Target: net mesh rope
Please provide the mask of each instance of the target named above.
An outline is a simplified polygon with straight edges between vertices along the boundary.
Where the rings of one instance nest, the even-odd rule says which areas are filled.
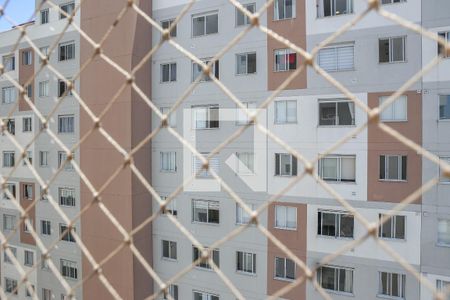
[[[267,298],[276,300],[304,282],[310,282],[323,299],[332,299],[318,282],[316,274],[319,267],[332,263],[335,259],[371,239],[422,285],[433,293],[434,299],[443,300],[450,294],[449,288],[438,291],[435,285],[410,264],[386,242],[378,238],[378,227],[420,197],[439,182],[439,176],[429,180],[391,209],[377,222],[369,222],[345,199],[317,174],[315,167],[321,158],[331,153],[372,124],[376,125],[379,129],[440,167],[444,176],[450,177],[450,165],[384,123],[380,122],[380,113],[390,105],[433,68],[438,65],[445,55],[437,56],[427,64],[377,107],[371,108],[316,63],[318,52],[349,30],[372,12],[426,38],[436,41],[444,48],[443,54],[450,54],[450,45],[435,33],[382,8],[378,0],[368,0],[366,9],[353,16],[351,20],[321,42],[309,52],[261,24],[260,19],[275,1],[269,0],[255,13],[251,13],[236,0],[227,0],[230,4],[249,18],[249,25],[241,31],[206,64],[187,49],[171,38],[170,32],[183,17],[187,15],[196,1],[192,0],[184,6],[180,13],[168,29],[163,29],[158,22],[141,10],[137,0],[124,0],[122,9],[100,40],[96,41],[83,31],[75,21],[75,16],[80,13],[80,7],[85,0],[80,0],[70,15],[50,0],[44,0],[36,8],[30,22],[45,4],[65,16],[66,24],[49,48],[48,53],[52,53],[70,28],[76,31],[93,49],[92,56],[82,63],[78,72],[69,80],[53,66],[28,35],[26,25],[19,25],[4,12],[13,0],[5,0],[0,7],[0,17],[16,27],[20,34],[10,53],[16,51],[21,43],[26,42],[41,59],[40,67],[22,85],[5,71],[5,66],[0,63],[0,75],[15,87],[42,125],[28,144],[23,145],[8,131],[6,120],[12,117],[18,106],[18,100],[1,121],[1,131],[12,143],[20,153],[18,160],[8,173],[0,175],[1,188],[20,213],[20,218],[13,230],[7,234],[0,230],[1,246],[21,277],[12,294],[5,292],[5,286],[0,286],[0,297],[5,300],[23,285],[35,300],[39,297],[29,281],[30,274],[45,262],[70,299],[76,299],[75,290],[87,280],[96,275],[114,300],[122,298],[102,271],[102,267],[124,248],[128,248],[155,282],[155,292],[146,299],[155,299],[165,293],[167,298],[173,300],[168,289],[201,262],[207,262],[218,276],[237,299],[245,299],[241,292],[213,261],[211,250],[219,247],[240,234],[250,226],[254,227],[299,267],[303,274]],[[249,110],[237,96],[212,73],[213,64],[244,38],[252,30],[258,30],[302,56],[301,65],[283,81],[258,108],[266,109],[283,90],[301,73],[310,67],[368,115],[368,120],[354,129],[312,160],[308,159],[259,122],[259,110]],[[164,44],[169,44],[190,60],[200,65],[205,75],[209,75],[212,81],[251,120],[248,124],[240,127],[207,155],[203,155],[187,140],[169,125],[169,117],[184,102],[201,80],[201,75],[192,82],[166,114],[161,112],[135,81],[134,76]],[[155,220],[175,197],[183,192],[183,187],[192,182],[200,172],[206,170],[219,182],[222,190],[250,216],[250,222],[233,230],[206,248],[196,238],[175,216],[167,213],[167,217],[192,244],[199,249],[199,258],[164,282],[133,243],[133,236]],[[360,223],[365,229],[364,235],[347,243],[336,251],[323,257],[314,267],[310,267],[279,240],[260,222],[260,214],[307,176],[311,177]],[[304,167],[302,172],[293,178],[285,187],[254,210],[209,166],[209,160],[246,131],[249,127],[254,127],[299,160]],[[202,162],[202,169],[183,181],[164,201],[134,163],[133,156],[162,130],[168,132]],[[48,178],[42,178],[27,158],[27,151],[40,136],[46,133],[66,154],[66,163],[71,165],[76,173],[92,194],[92,198],[72,219],[67,216],[52,195],[47,193],[49,187],[64,169],[64,163]],[[130,151],[126,151],[102,126],[101,121],[119,97],[122,91],[129,86],[149,106],[161,124],[156,128]],[[129,168],[139,181],[159,204],[159,209],[130,231],[126,230],[103,202],[102,193],[124,168]],[[129,73],[101,50],[110,35],[129,11],[135,12],[161,34],[161,38]],[[7,187],[7,183],[22,161],[26,165],[30,173],[41,187],[41,196],[45,195],[56,212],[68,226],[48,247],[44,244],[33,227],[29,212],[39,200],[39,196],[25,209]],[[99,58],[123,75],[123,84],[100,113],[95,115],[76,90],[73,83],[80,78],[83,71],[93,60]],[[75,160],[73,154],[94,131],[100,133],[123,157],[123,162],[100,188],[96,189]],[[74,224],[93,206],[97,206],[123,237],[123,242],[100,261],[95,259],[74,228]],[[71,147],[66,146],[49,126],[49,121],[70,92],[81,108],[91,119],[94,125]],[[92,271],[74,284],[69,284],[51,258],[51,253],[69,231],[88,262],[92,267]],[[46,67],[57,79],[67,83],[67,89],[59,98],[50,113],[44,116],[30,99],[25,88]],[[25,223],[42,255],[26,272],[11,250],[9,243],[12,237]]]

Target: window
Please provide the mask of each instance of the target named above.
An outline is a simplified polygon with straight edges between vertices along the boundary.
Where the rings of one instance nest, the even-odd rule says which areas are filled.
[[[193,156],[193,172],[196,176],[196,178],[211,178],[212,176],[210,170],[212,170],[217,174],[219,174],[220,168],[220,163],[218,155],[217,154],[212,156],[209,160],[209,168],[208,170],[202,169],[203,164],[201,159],[196,156]],[[205,157],[209,155],[209,153],[200,153]]]
[[[256,54],[254,51],[253,53],[249,53],[239,54],[236,55],[236,74],[241,75],[252,74],[256,73]]]
[[[52,296],[52,291],[50,289],[42,288],[42,300],[52,300],[53,294]]]
[[[33,54],[31,50],[26,50],[22,52],[22,65],[30,65],[32,64],[32,60]]]
[[[244,110],[239,107],[237,107],[237,125],[246,125],[250,122],[249,118],[247,114]],[[255,113],[257,108],[257,104],[253,102],[244,102],[241,104],[243,104],[250,114]]]
[[[445,183],[450,183],[450,177],[444,176],[443,171],[441,168],[440,173],[440,182]],[[440,161],[445,162],[450,165],[450,157],[440,157]]]
[[[59,61],[63,61],[70,60],[75,58],[75,42],[73,41],[68,42],[60,43],[58,48],[59,50]]]
[[[334,16],[349,14],[353,14],[353,0],[318,0],[317,7],[318,11],[317,12],[317,16],[318,18]]]
[[[17,97],[15,87],[11,86],[12,87],[3,87],[2,90],[2,103],[5,104],[10,104],[15,102]]]
[[[27,266],[33,266],[34,262],[34,253],[31,251],[25,250],[24,253],[24,265]]]
[[[275,101],[275,123],[278,124],[296,123],[297,121],[297,101],[295,100],[284,100],[280,101]]]
[[[249,25],[250,23],[250,18],[241,11],[241,10],[237,8],[235,9],[236,15],[236,26],[240,26]],[[241,5],[251,13],[255,13],[256,9],[256,3],[251,3],[247,4],[243,4]]]
[[[212,80],[210,76],[212,76],[210,74],[214,74],[215,78],[219,79],[219,62],[217,59],[212,65],[211,69],[211,73],[209,74],[208,75],[204,74],[202,66],[200,64],[193,62],[192,81],[194,82],[199,76],[200,78],[200,82],[205,82],[210,81]],[[207,65],[210,63],[210,59],[201,59],[203,63]]]
[[[254,253],[245,252],[241,251],[237,251],[236,254],[236,271],[245,273],[256,274],[256,254]]]
[[[450,120],[450,95],[440,95],[439,102],[439,119],[442,120]]]
[[[51,221],[47,220],[41,220],[41,234],[44,235],[51,235]]]
[[[319,175],[322,179],[326,181],[343,182],[356,182],[356,156],[334,155],[329,155],[324,157],[319,160]]]
[[[66,81],[66,80],[58,80],[58,97],[68,96],[72,96],[73,95],[72,90],[69,90],[68,92],[68,84]],[[72,83],[72,87],[73,87],[75,82],[73,80]],[[68,81],[70,81],[70,78],[67,78],[67,82]]]
[[[274,20],[278,20],[291,19],[295,17],[295,10],[296,0],[275,0],[274,3]]]
[[[219,224],[220,220],[220,205],[218,201],[196,200],[192,200],[192,221],[194,222],[214,224]]]
[[[204,292],[196,291],[193,292],[194,296],[194,300],[218,300],[220,299],[218,295],[216,295]]]
[[[236,224],[247,224],[250,222],[251,218],[249,214],[237,203],[236,204]],[[252,204],[248,206],[250,206],[252,210],[255,210],[255,206],[256,205]]]
[[[18,294],[17,285],[17,280],[16,280],[9,278],[5,277],[5,292],[8,293],[13,293],[16,295]]]
[[[26,93],[28,97],[28,98],[32,98],[33,96],[33,86],[30,84],[25,87]]]
[[[40,47],[39,50],[43,56],[48,57],[49,47],[47,46],[43,46],[45,47]],[[39,62],[42,63],[42,59],[40,55],[39,56]]]
[[[379,295],[387,296],[391,297],[395,297],[403,299],[405,298],[405,291],[406,275],[402,274],[394,273],[383,272],[379,272]]]
[[[160,170],[166,172],[175,172],[177,171],[176,156],[176,152],[162,152],[160,153],[161,161]]]
[[[388,4],[397,3],[406,2],[406,0],[381,0],[381,4]]]
[[[217,267],[220,267],[220,254],[218,249],[213,249],[212,252],[212,259],[214,263]],[[196,265],[197,267],[202,268],[208,269],[212,269],[212,268],[208,261],[204,261],[200,260]],[[201,253],[197,247],[193,246],[193,263],[201,257]],[[206,246],[205,249],[208,249]]]
[[[290,280],[295,280],[296,274],[296,266],[293,260],[286,258],[275,257],[275,279]]]
[[[65,172],[66,171],[72,171],[73,169],[73,167],[70,161],[67,160],[67,153],[64,151],[58,151],[58,168],[60,168],[63,164]],[[74,160],[74,153],[72,153],[72,157]]]
[[[161,82],[164,83],[171,82],[175,82],[177,79],[177,64],[175,63],[167,63],[165,64],[161,64]]]
[[[381,155],[380,158],[380,180],[393,181],[407,181],[407,156],[395,155]]]
[[[58,118],[58,133],[74,133],[74,115],[59,115]]]
[[[275,176],[297,176],[297,158],[289,154],[280,153],[276,153],[275,156]]]
[[[275,208],[275,228],[281,229],[285,229],[296,230],[297,228],[297,208],[295,207],[284,206],[276,205]]]
[[[213,13],[209,13],[198,15],[194,15],[192,18],[192,33],[193,37],[197,37],[206,35],[211,34],[218,33],[218,13],[216,12],[211,12]]]
[[[436,280],[436,288],[438,292],[444,292],[450,289],[450,281],[440,280]],[[449,299],[447,294],[447,298],[445,299]]]
[[[4,214],[3,217],[3,229],[6,230],[14,230],[15,228],[15,222],[16,224],[15,216],[13,215],[8,215]]]
[[[75,206],[75,189],[71,188],[59,188],[59,204],[62,206]]]
[[[6,183],[6,188],[14,197],[15,199],[16,195],[16,185],[13,183]],[[5,191],[3,194],[3,199],[8,200],[10,200],[9,196],[8,196]]]
[[[279,49],[274,51],[275,65],[275,71],[278,72],[294,70],[297,68],[297,55],[293,50],[289,49]]]
[[[15,56],[13,55],[3,56],[3,61],[4,71],[7,72],[15,70]]]
[[[354,238],[354,216],[346,212],[326,211],[318,210],[318,235],[339,238]]]
[[[354,43],[350,44],[338,45],[321,49],[318,54],[318,63],[321,68],[328,72],[345,71],[354,70]]]
[[[68,228],[68,226],[63,224],[60,224],[60,232],[61,240],[63,241],[72,242],[76,242],[74,237],[72,231],[74,232],[77,230],[73,227],[72,226],[72,230],[68,230],[66,233],[66,231]]]
[[[32,200],[33,198],[33,184],[24,184],[23,187],[23,195],[24,199],[28,200]]]
[[[42,201],[47,201],[48,199],[48,189],[46,192],[42,186],[40,188],[40,194],[39,194],[41,202]]]
[[[450,31],[446,31],[448,32],[440,32],[439,31],[438,36],[448,42],[450,41]],[[445,51],[445,47],[438,43],[438,55],[442,55],[445,58],[449,57]]]
[[[254,163],[255,165],[255,160],[254,153],[250,152],[238,152],[237,154],[236,152],[237,162],[237,173],[240,174],[254,174],[255,172],[255,168]]]
[[[378,236],[382,238],[397,239],[405,239],[406,225],[406,218],[405,216],[395,215],[397,216],[393,216],[388,219],[386,219],[385,223],[379,227]],[[382,218],[388,218],[388,216],[387,215],[379,214],[379,219],[381,223]]]
[[[379,62],[381,63],[406,62],[406,37],[395,37],[379,39]]]
[[[4,151],[3,154],[3,167],[14,167],[15,163],[15,153],[11,151]]]
[[[61,266],[61,275],[64,277],[72,279],[77,279],[78,275],[76,262],[71,261],[63,259],[60,260]]]
[[[6,128],[8,132],[12,135],[15,135],[15,119],[6,119],[8,120],[3,120],[6,124]]]
[[[168,295],[170,295],[174,300],[178,300],[178,285],[170,284],[168,288],[168,290],[165,290],[163,295],[163,299],[166,300],[168,299]]]
[[[47,151],[39,151],[39,163],[40,167],[47,167],[48,165],[48,156],[49,152]]]
[[[4,261],[5,263],[9,263],[12,264],[12,261],[8,255],[6,251],[3,251],[4,255]],[[17,258],[17,248],[10,246],[9,247],[10,250],[14,256],[15,257]]]
[[[168,120],[168,125],[173,128],[175,128],[177,123],[176,110],[169,115]],[[168,114],[171,108],[169,107],[161,107],[160,110],[162,114]]]
[[[438,220],[438,242],[437,240],[438,245],[449,246],[450,246],[450,220],[440,219],[442,220]]]
[[[25,162],[29,162],[27,163],[32,164],[33,161],[32,156],[32,151],[27,151],[27,155],[23,160],[23,165],[25,166],[28,164]]]
[[[407,121],[407,97],[405,96],[401,96],[398,98],[392,103],[388,106],[382,111],[380,116],[382,121],[388,122],[391,121]],[[379,105],[381,106],[389,97],[380,97],[379,100]]]
[[[176,199],[172,199],[168,205],[167,203],[167,205],[162,213],[163,214],[171,214],[175,216],[177,216],[177,210]],[[164,196],[160,196],[160,197],[162,201],[166,201],[167,199],[168,198]]]
[[[167,20],[161,21],[161,27],[164,29],[169,29],[172,24],[174,23],[175,19],[169,19],[171,20]],[[170,32],[170,36],[172,37],[176,37],[177,35],[177,25],[175,24],[173,28]]]
[[[353,293],[353,269],[341,267],[327,266],[323,266],[318,269],[317,278],[318,276],[318,281],[321,287],[327,290],[342,292],[347,293]]]
[[[196,106],[192,107],[193,117],[193,125],[194,129],[212,129],[219,128],[219,105],[206,105],[204,106]]]
[[[69,2],[71,3],[65,3],[67,4],[60,5],[60,9],[68,15],[71,15],[73,12],[75,8],[75,3],[73,2]],[[62,19],[66,18],[66,15],[64,13],[60,12],[60,19]]]
[[[32,228],[33,230],[33,219],[29,219],[29,221],[32,227],[30,228],[27,223],[28,222],[24,222],[23,225],[23,231],[26,233],[30,233],[31,231]]]
[[[47,24],[49,21],[49,9],[47,8],[48,9],[44,9],[40,11],[40,20],[41,24]]]
[[[168,259],[176,260],[177,258],[177,243],[173,241],[163,240],[162,241],[162,257]]]
[[[25,117],[22,119],[23,127],[22,125],[23,132],[31,132],[32,130],[32,118],[30,117]]]
[[[30,292],[27,287],[25,287],[26,297],[30,297],[32,296]],[[35,286],[33,285],[31,285],[31,288],[34,293],[35,290]]]
[[[355,125],[355,106],[353,102],[348,100],[319,100],[319,126],[344,126]]]
[[[39,82],[39,97],[48,97],[49,95],[49,81],[47,80],[48,81],[43,81]]]

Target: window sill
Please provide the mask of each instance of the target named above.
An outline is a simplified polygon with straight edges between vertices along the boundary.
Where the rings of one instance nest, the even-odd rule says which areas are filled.
[[[195,266],[194,269],[196,270],[208,272],[212,272],[216,273],[215,272],[212,268],[204,268],[199,266]]]
[[[293,282],[296,280],[294,279],[283,278],[277,277],[272,278],[275,280],[287,282]]]
[[[205,131],[214,130],[218,130],[221,128],[219,127],[215,127],[213,128],[192,128],[193,130],[198,131]]]
[[[401,243],[405,243],[408,241],[405,239],[390,238],[384,237],[378,237],[378,239],[383,240],[387,242],[394,242]]]
[[[274,229],[280,230],[291,231],[297,231],[297,228],[290,228],[278,227],[274,226]]]
[[[403,61],[398,61],[380,62],[377,64],[381,65],[390,65],[399,64],[406,63],[409,61],[405,60]]]
[[[350,72],[354,72],[357,70],[354,68],[350,69],[340,70],[329,70],[323,69],[325,72],[330,73],[337,73]]]
[[[176,259],[164,257],[162,257],[161,260],[169,262],[178,262],[178,260]]]
[[[290,21],[295,20],[296,18],[296,16],[292,16],[294,17],[288,18],[278,19],[272,18],[272,21],[275,22]]]
[[[438,119],[438,122],[444,122],[445,123],[450,122],[450,118],[448,119]]]
[[[259,74],[256,72],[252,73],[241,73],[243,74],[235,73],[236,78],[237,77],[242,77],[251,76],[255,76]]]
[[[343,184],[352,185],[357,185],[357,182],[355,181],[339,181],[323,179],[322,177],[322,180],[329,184],[340,184],[345,185]]]
[[[398,297],[386,295],[381,294],[377,294],[376,296],[377,298],[388,299],[396,299],[394,300],[406,299],[403,297]]]
[[[165,81],[160,81],[160,84],[170,84],[178,82],[175,80],[176,81],[171,81],[163,82]]]
[[[377,180],[380,182],[387,183],[408,183],[408,181],[406,180],[396,180],[382,179]]]
[[[406,120],[384,120],[380,119],[380,122],[385,123],[403,123],[408,122],[407,118]]]
[[[356,126],[356,124],[350,125],[320,125],[320,124],[316,127],[325,129],[334,128],[355,128]]]
[[[331,236],[321,235],[317,234],[316,237],[316,238],[320,239],[331,240],[340,240],[347,241],[354,240],[354,237],[345,237]]]
[[[236,274],[247,276],[254,277],[258,276],[256,274],[256,273],[247,272],[243,271],[236,271]]]
[[[435,245],[437,247],[446,248],[450,248],[450,244],[445,244],[437,242]]]
[[[177,173],[177,171],[164,170],[160,170],[160,173],[164,173],[173,174]]]
[[[190,222],[193,224],[202,225],[216,226],[220,226],[220,223],[211,223],[205,222],[195,221]]]
[[[291,69],[287,70],[273,70],[274,73],[285,73],[294,72],[298,69]]]
[[[298,123],[297,121],[293,122],[276,122],[275,120],[274,125],[297,125]]]
[[[344,296],[350,297],[354,297],[356,296],[352,293],[343,292],[339,291],[326,289],[324,288],[325,291],[331,294],[341,295]]]
[[[441,181],[440,180],[439,185],[445,185],[443,186],[447,185],[450,185],[450,181]]]
[[[317,17],[316,16],[316,20],[325,20],[331,18],[339,17],[350,16],[355,15],[355,13],[353,12],[350,13],[340,14],[327,16]]]

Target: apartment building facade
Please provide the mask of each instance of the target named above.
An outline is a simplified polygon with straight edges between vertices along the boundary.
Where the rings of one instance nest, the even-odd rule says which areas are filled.
[[[56,102],[61,102],[49,123],[50,128],[69,149],[84,139],[74,152],[74,160],[97,191],[123,163],[124,157],[98,130],[89,133],[97,125],[79,103],[77,93],[95,115],[100,115],[112,98],[115,102],[102,119],[101,126],[128,153],[160,125],[159,119],[137,93],[127,85],[119,95],[115,94],[128,79],[95,53],[95,48],[70,25],[61,39],[57,40],[67,21],[55,7],[44,4],[33,23],[27,26],[27,34],[40,50],[56,44],[50,56],[50,64],[69,80],[82,69],[81,76],[74,80],[76,94],[64,93],[66,86],[57,75],[46,67],[41,68],[39,57],[24,39],[11,53],[20,33],[14,29],[0,34],[2,62],[8,75],[24,85],[35,72],[35,78],[26,89],[36,108],[45,115],[51,113]],[[407,206],[379,230],[378,236],[439,289],[450,283],[449,251],[450,237],[449,185],[437,166],[371,124],[314,165],[314,172],[370,222],[374,222],[431,179],[440,176],[440,183]],[[312,269],[321,259],[366,234],[364,226],[314,179],[308,175],[287,191],[282,190],[305,171],[303,164],[277,143],[251,126],[241,136],[214,155],[209,164],[245,203],[255,209],[266,204],[270,198],[284,192],[260,214],[260,223]],[[317,54],[317,64],[344,85],[370,108],[378,106],[440,52],[436,43],[382,18],[373,12]],[[169,126],[194,144],[199,152],[208,154],[248,121],[235,104],[195,63],[166,42],[135,75],[134,81],[160,111],[166,114],[188,87],[201,75],[201,81],[169,118]],[[199,251],[165,214],[172,214],[201,243],[207,247],[249,221],[249,217],[207,172],[199,172],[194,181],[183,190],[157,219],[134,236],[135,247],[164,282],[199,258]],[[308,159],[313,159],[367,121],[367,114],[315,71],[309,67],[291,81],[260,115],[260,122],[278,137]],[[160,207],[129,168],[123,168],[97,199],[68,163],[50,185],[49,193],[71,220],[82,208],[95,203],[74,224],[75,230],[98,263],[120,245],[124,238],[99,205],[100,200],[128,233]],[[368,240],[317,270],[317,281],[333,299],[431,299],[431,293],[372,240]],[[242,40],[224,54],[213,66],[213,74],[249,108],[257,108],[302,64],[303,58],[257,29],[252,29]],[[213,251],[213,261],[247,299],[264,299],[303,275],[301,268],[254,226],[250,227]],[[414,85],[381,115],[381,121],[442,159],[449,159],[450,96],[447,59]],[[276,0],[260,18],[260,23],[309,51],[367,7],[364,1]],[[171,33],[171,38],[206,63],[249,25],[249,20],[226,0],[196,1]],[[135,165],[163,199],[201,168],[201,162],[164,128],[134,156]],[[162,35],[134,11],[129,11],[116,24],[102,46],[102,52],[129,73],[160,39]],[[21,162],[6,185],[24,207],[36,202],[30,214],[35,230],[46,246],[58,239],[66,225],[54,210],[29,169]],[[95,274],[91,263],[76,244],[72,236],[66,235],[52,252],[51,259],[69,284],[77,285],[76,297],[86,299],[108,299],[112,296]],[[143,299],[159,289],[130,248],[124,247],[102,267],[102,272],[123,299]],[[383,8],[450,39],[449,4],[444,0],[382,0]],[[21,145],[27,144],[40,129],[40,121],[5,76],[0,76],[1,99],[0,117],[8,119],[7,126]],[[200,263],[167,290],[176,299],[213,300],[236,298],[207,263]],[[124,7],[122,0],[83,1],[75,21],[95,42],[99,42]],[[66,158],[65,154],[48,134],[42,134],[28,150],[32,165],[45,180],[49,180]],[[67,293],[44,263],[31,274],[30,279],[41,299],[65,299]],[[139,1],[138,6],[166,29],[188,1]],[[26,270],[43,254],[24,226],[10,239],[11,247]],[[0,222],[4,235],[12,231],[21,214],[2,193]],[[12,170],[20,154],[6,136],[0,136],[2,177]],[[1,251],[1,285],[8,294],[21,281],[16,269]],[[310,282],[291,289],[282,299],[321,299]],[[253,13],[265,5],[263,0],[241,0],[242,4]],[[79,2],[58,0],[59,8],[71,13]],[[21,286],[11,298],[27,298],[25,287]],[[10,109],[16,102],[19,107],[10,115]]]

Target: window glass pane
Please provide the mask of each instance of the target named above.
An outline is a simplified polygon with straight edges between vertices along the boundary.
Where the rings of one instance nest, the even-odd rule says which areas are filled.
[[[336,71],[337,69],[337,64],[336,49],[334,48],[324,48],[326,49],[321,49],[319,52],[318,59],[318,63],[320,67],[327,71]]]
[[[338,120],[337,124],[340,125],[354,125],[355,112],[354,109],[354,103],[352,102],[339,102],[337,103],[338,109]]]
[[[294,17],[293,16],[293,1],[296,1],[294,0],[285,0],[285,17],[286,19]]]
[[[297,121],[297,102],[295,101],[288,101],[287,104],[287,121],[288,123],[292,123]]]
[[[250,74],[256,73],[256,53],[251,53],[247,55],[247,73]]]
[[[247,71],[247,56],[244,54],[240,55],[237,55],[237,74],[245,74]]]
[[[342,157],[341,160],[341,181],[347,181],[354,182],[356,177],[355,171],[355,167],[356,159],[353,157]]]
[[[218,14],[212,14],[214,15],[210,15],[206,16],[206,34],[218,33]]]
[[[382,226],[382,230],[381,237],[386,238],[392,238],[392,219],[388,219]]]
[[[399,169],[398,171],[399,157],[397,156],[389,156],[388,159],[388,179],[392,179],[396,180],[399,179]]]
[[[351,0],[335,0],[336,10],[335,8],[336,12],[335,13],[336,15],[345,14],[351,13],[349,2],[350,4]]]
[[[292,260],[288,259],[286,259],[286,278],[289,279],[295,279],[295,264]]]
[[[407,97],[405,96],[401,96],[401,97],[397,99],[394,101],[395,119],[398,120],[406,120],[407,118]]]
[[[286,101],[280,101],[276,102],[276,122],[279,123],[284,123],[288,120],[287,119],[286,113],[287,105]]]
[[[282,154],[284,155],[280,155],[280,161],[281,171],[281,175],[291,175],[291,156],[287,154]]]
[[[287,207],[287,222],[286,227],[291,228],[296,228],[297,224],[296,208],[294,207]]]
[[[389,295],[388,280],[388,273],[384,272],[381,272],[380,278],[381,282],[380,287],[380,293],[383,295]]]
[[[275,52],[275,59],[276,71],[283,71],[287,70],[287,64],[285,52],[284,50],[278,50],[276,51]]]
[[[336,125],[336,104],[335,102],[325,103],[320,103],[319,106],[319,112],[320,116],[319,125]]]
[[[338,47],[337,50],[337,69],[341,71],[348,70],[352,70],[354,67],[354,46],[352,45],[353,46]]]
[[[439,113],[440,119],[450,119],[450,95],[442,95],[440,96]]]
[[[354,227],[354,219],[353,215],[341,215],[340,226],[340,237],[353,237]]]
[[[324,289],[335,290],[336,290],[335,283],[335,268],[323,267],[321,269],[321,284]]]
[[[405,60],[404,55],[404,38],[402,37],[398,37],[400,38],[393,38],[392,41],[392,48],[393,52],[392,55],[392,59],[394,62],[403,61]]]
[[[405,237],[405,216],[396,216],[395,219],[395,225],[396,223],[395,232],[395,238],[400,239],[404,239]]]
[[[328,213],[324,212],[322,214],[322,235],[327,236],[336,236],[336,215],[332,213]]]
[[[388,62],[390,61],[389,58],[389,39],[380,39],[379,42],[379,62],[382,63]]]
[[[446,245],[450,245],[450,220],[439,220],[438,225],[438,243],[441,244]]]
[[[276,225],[274,226],[282,228],[286,226],[286,207],[282,206],[276,206]]]
[[[276,257],[276,263],[275,276],[279,278],[284,278],[285,274],[284,275],[285,268],[285,264],[284,266],[285,260],[282,258],[280,258]]]
[[[337,182],[338,161],[336,158],[323,158],[321,159],[322,167],[322,178],[325,180],[336,180]]]
[[[205,17],[195,17],[197,18],[193,18],[193,36],[200,36],[205,34]]]

